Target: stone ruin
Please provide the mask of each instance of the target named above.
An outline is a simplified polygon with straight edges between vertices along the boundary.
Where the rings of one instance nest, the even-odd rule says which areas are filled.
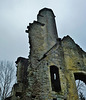
[[[58,35],[55,22],[55,16],[52,10],[47,8],[43,8],[45,9],[40,10],[37,16],[37,21],[35,21],[27,26],[27,28],[26,32],[28,33],[30,46],[30,54],[28,58],[28,59],[20,57],[18,58],[16,62],[17,66],[17,83],[13,85],[11,96],[6,99],[7,100],[79,100],[78,94],[75,81],[76,80],[78,79],[84,81],[82,82],[86,83],[86,52],[83,51],[74,41],[70,36],[67,36],[62,39],[58,37]]]

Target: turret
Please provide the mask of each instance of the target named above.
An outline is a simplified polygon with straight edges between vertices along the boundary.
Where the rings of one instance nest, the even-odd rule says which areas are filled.
[[[34,61],[37,63],[36,61],[40,60],[44,55],[44,54],[50,50],[57,42],[58,38],[56,27],[55,20],[55,16],[52,10],[47,8],[43,8],[45,9],[40,10],[37,16],[37,21],[34,21],[31,25],[31,22],[27,28],[29,29],[25,32],[29,33],[30,49],[31,49],[30,52],[30,56],[33,62],[33,66],[34,64],[35,66]]]

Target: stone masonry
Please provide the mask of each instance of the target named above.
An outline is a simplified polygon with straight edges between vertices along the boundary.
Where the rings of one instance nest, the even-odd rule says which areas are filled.
[[[33,21],[35,22],[29,24],[26,31],[28,33],[30,46],[30,54],[28,59],[27,59],[20,57],[18,58],[16,62],[17,66],[17,82],[18,83],[14,84],[12,91],[11,96],[6,99],[7,100],[79,100],[76,86],[75,81],[76,80],[78,79],[81,80],[86,83],[86,52],[83,51],[74,41],[70,36],[67,36],[62,39],[58,37],[58,35],[55,22],[55,16],[52,10],[47,8],[43,8],[45,9],[40,10],[37,16],[37,21]]]

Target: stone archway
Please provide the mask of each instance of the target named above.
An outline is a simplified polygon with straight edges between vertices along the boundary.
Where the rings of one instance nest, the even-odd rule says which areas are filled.
[[[80,80],[84,82],[86,85],[86,73],[82,72],[75,72],[74,74],[75,80]]]
[[[81,100],[80,97],[81,99],[81,94],[84,99],[83,100],[86,98],[86,91],[85,93],[86,89],[86,73],[84,72],[75,72],[74,75],[76,81],[76,85],[79,97],[80,100]]]

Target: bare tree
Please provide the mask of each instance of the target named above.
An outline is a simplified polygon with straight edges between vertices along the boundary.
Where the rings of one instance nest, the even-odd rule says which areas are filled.
[[[83,84],[85,83],[80,80],[76,80],[78,81],[76,83],[78,84],[76,84],[79,97],[79,100],[85,100],[85,97],[83,93],[83,88],[86,88],[85,84]]]
[[[85,98],[82,92],[80,92],[79,95],[79,99],[81,100],[85,100]]]
[[[1,100],[5,100],[5,98],[6,98],[10,95],[12,87],[13,81],[14,81],[15,69],[12,62],[6,61],[0,61],[0,94]]]

